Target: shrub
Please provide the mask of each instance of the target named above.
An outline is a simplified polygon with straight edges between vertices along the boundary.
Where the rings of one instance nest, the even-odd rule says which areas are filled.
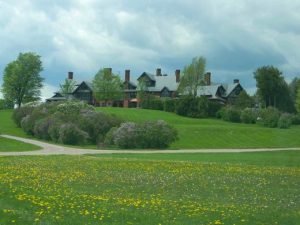
[[[89,110],[81,113],[81,116],[79,122],[78,120],[79,126],[79,128],[88,133],[90,139],[92,143],[96,143],[99,139],[100,137],[104,137],[109,130],[113,127],[119,126],[121,124],[121,120],[115,116],[105,114],[101,112],[89,111]]]
[[[41,119],[37,121],[36,122],[34,128],[34,136],[41,139],[50,140],[51,138],[50,134],[49,129],[54,122],[54,119],[50,117],[46,117],[46,118]]]
[[[253,109],[247,108],[243,110],[242,109],[241,116],[241,121],[244,123],[249,124],[253,123],[252,124],[256,123],[257,118],[258,116],[256,112]]]
[[[159,99],[152,98],[150,99],[146,99],[142,102],[141,107],[145,109],[161,110],[165,109],[164,108],[164,103],[163,101]]]
[[[177,130],[162,120],[157,120],[159,121],[151,121],[141,124],[137,127],[138,129],[137,135],[138,137],[137,142],[136,140],[137,146],[135,147],[144,148],[153,148],[155,149],[164,148],[168,147],[171,143],[178,139],[178,137]]]
[[[104,144],[105,146],[109,146],[114,145],[114,134],[118,128],[116,127],[112,127],[108,133],[107,131],[107,133],[104,140]],[[99,146],[102,142],[102,140],[98,140],[97,146],[98,144]]]
[[[300,125],[300,115],[299,114],[297,115],[298,114],[294,115],[291,117],[291,121],[293,125]]]
[[[18,108],[13,111],[12,118],[15,123],[18,127],[21,127],[21,123],[22,119],[28,115],[30,115],[32,112],[34,108],[29,106],[25,106]]]
[[[50,137],[51,140],[55,142],[58,142],[59,141],[60,133],[59,133],[61,125],[64,123],[56,118],[53,118],[53,120],[51,124],[49,124],[48,133]]]
[[[181,98],[177,101],[176,108],[175,110],[178,115],[185,116],[189,117],[196,118],[199,116],[198,105],[198,100],[192,96],[186,96],[182,98]]]
[[[28,134],[30,135],[34,135],[34,127],[36,122],[41,119],[46,117],[47,116],[46,112],[42,111],[41,108],[34,108],[34,109],[31,114],[28,115],[22,119],[21,124],[22,129]]]
[[[220,103],[211,101],[208,101],[208,105],[207,114],[209,117],[217,117],[217,114],[222,107],[223,107]]]
[[[226,107],[222,113],[222,119],[226,121],[233,122],[240,122],[241,113],[240,110],[237,109],[233,107]]]
[[[292,117],[291,115],[287,113],[283,113],[283,115],[282,113],[278,121],[278,128],[285,129],[286,129],[290,127],[292,123]]]
[[[272,128],[277,127],[279,118],[280,118],[280,113],[277,108],[271,107],[267,107],[269,108],[263,109],[260,112],[260,122],[263,126],[267,127],[271,127]]]
[[[86,111],[93,111],[94,109],[93,107],[83,102],[77,101],[68,101],[61,103],[56,106],[56,116],[60,118],[62,120],[67,122],[71,122],[78,121],[81,112]]]
[[[175,112],[175,106],[176,104],[174,99],[166,99],[164,102],[164,111],[169,112]]]
[[[113,134],[113,140],[114,144],[122,148],[135,148],[137,147],[137,143],[136,143],[138,139],[137,130],[137,124],[136,124],[132,122],[122,123],[121,125]]]
[[[165,122],[160,120],[155,122],[146,122],[141,124],[137,124],[130,122],[124,123],[117,129],[111,130],[108,134],[105,141],[108,144],[113,142],[116,145],[121,148],[166,148],[179,137],[176,130]]]
[[[66,144],[79,145],[83,144],[87,141],[88,135],[87,133],[81,130],[74,124],[70,123],[66,123],[66,124],[61,125],[59,131],[59,137],[58,141],[61,143]]]

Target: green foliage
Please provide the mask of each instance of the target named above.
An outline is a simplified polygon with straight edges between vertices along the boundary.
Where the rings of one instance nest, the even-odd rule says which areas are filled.
[[[219,110],[223,107],[220,103],[212,101],[208,101],[208,105],[207,112],[208,117],[217,118],[217,114]]]
[[[296,114],[292,115],[292,116],[291,120],[293,125],[300,125],[300,114]]]
[[[12,109],[14,108],[14,104],[13,101],[2,99],[0,99],[0,110],[7,109]]]
[[[258,117],[258,113],[255,109],[251,108],[245,108],[245,109],[241,111],[241,122],[248,124],[252,124],[256,123],[257,117]]]
[[[98,73],[94,76],[93,83],[94,97],[99,101],[103,101],[106,103],[110,100],[118,100],[122,99],[123,95],[122,81],[121,80],[119,76],[117,75],[112,74],[110,70],[108,69],[102,69],[98,71]]]
[[[173,142],[178,139],[178,134],[176,129],[166,123],[165,121],[160,120],[158,121],[150,121],[138,124],[131,122],[124,123],[117,129],[113,128],[114,132],[112,133],[110,132],[106,139],[105,143],[113,143],[119,147],[128,149],[129,148],[155,149],[166,148]]]
[[[21,123],[22,119],[28,115],[30,115],[34,109],[33,107],[29,106],[26,106],[18,108],[13,111],[12,118],[15,123],[18,127],[21,127]]]
[[[192,59],[192,63],[191,64],[186,66],[183,71],[183,75],[180,80],[180,83],[178,89],[182,94],[188,94],[194,97],[196,97],[198,88],[203,83],[205,70],[206,60],[204,57],[196,57]]]
[[[95,144],[102,140],[98,138],[100,138],[104,137],[109,130],[113,127],[118,127],[121,123],[122,121],[118,118],[116,116],[110,115],[105,114],[101,112],[89,111],[90,110],[83,112],[80,117],[79,124],[79,128],[88,133],[89,135],[89,140],[93,143]]]
[[[147,98],[149,99],[144,99],[141,103],[141,107],[145,109],[162,110],[164,109],[164,104],[163,100],[162,100],[158,98]]]
[[[221,115],[223,120],[227,121],[232,122],[238,123],[241,122],[241,111],[238,109],[234,107],[225,107],[222,109],[222,113]]]
[[[277,126],[279,127],[277,128],[285,129],[289,128],[291,126],[292,122],[292,115],[287,113],[282,113],[284,114],[281,114],[280,118],[279,118]]]
[[[178,115],[190,117],[195,118],[204,118],[208,116],[208,111],[209,105],[208,101],[206,97],[199,97],[195,98],[192,96],[186,96],[181,98],[177,101],[176,108],[176,112]]]
[[[260,112],[260,119],[257,121],[260,123],[264,126],[273,128],[277,127],[280,116],[280,114],[279,110],[273,107],[269,107],[265,109],[262,109]]]
[[[296,109],[299,115],[300,113],[300,88],[299,86],[297,93],[296,102],[295,103]]]
[[[258,89],[258,94],[266,107],[275,107],[282,111],[289,112],[294,112],[294,107],[292,101],[287,83],[285,81],[281,71],[278,70],[278,68],[271,66],[264,66],[257,69],[254,73],[254,77],[256,80],[256,85]]]
[[[164,111],[169,112],[175,112],[176,104],[176,100],[172,99],[166,99],[164,102]]]
[[[5,100],[11,101],[15,103],[20,107],[22,103],[38,100],[40,97],[40,89],[43,87],[42,82],[44,79],[40,76],[40,72],[43,70],[41,61],[40,56],[34,53],[28,52],[30,53],[20,53],[17,59],[7,65],[4,71],[2,90]]]
[[[237,108],[241,109],[250,108],[254,107],[254,99],[249,96],[245,90],[243,90],[236,98],[233,105]]]
[[[59,131],[59,138],[58,140],[60,143],[74,145],[80,145],[85,144],[88,138],[88,133],[85,132],[79,129],[75,124],[71,123],[61,124]]]
[[[60,93],[64,95],[64,96],[68,96],[68,95],[72,94],[75,89],[76,82],[72,79],[65,79],[65,80],[64,84],[60,84]]]

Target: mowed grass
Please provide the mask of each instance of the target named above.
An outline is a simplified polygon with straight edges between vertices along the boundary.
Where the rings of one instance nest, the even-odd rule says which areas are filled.
[[[25,134],[22,129],[17,127],[14,123],[11,118],[12,112],[12,110],[0,110],[0,134],[8,134],[17,136],[22,137],[27,137],[29,136]],[[34,145],[14,140],[1,137],[0,138],[0,152],[7,152],[28,151],[37,150],[42,149],[38,146]]]
[[[219,158],[214,160],[216,154],[206,155],[205,160],[201,159],[202,153],[196,157],[200,160],[189,161],[196,158],[195,154],[181,158],[177,155],[173,161],[157,160],[107,158],[91,156],[11,157],[0,157],[0,224],[73,224],[172,224],[188,225],[215,224],[243,224],[247,225],[266,224],[282,224],[295,225],[300,223],[300,211],[300,166],[290,165],[290,157],[300,157],[298,152],[285,152],[281,160],[282,164],[277,161],[266,166],[254,162],[241,164],[231,163],[230,158],[240,158],[241,163],[245,157],[240,154],[227,154],[235,157],[228,157],[228,163],[211,163],[211,161],[223,161]],[[267,154],[261,156],[260,161],[272,162],[274,158]]]
[[[41,149],[41,147],[34,145],[18,141],[1,137],[0,138],[0,152],[13,152],[30,151],[37,150]]]
[[[187,149],[210,148],[250,148],[273,147],[300,147],[300,126],[294,126],[289,129],[266,128],[258,125],[231,123],[215,119],[195,119],[178,116],[178,115],[161,111],[140,109],[108,108],[97,108],[97,110],[117,115],[127,121],[140,122],[148,120],[155,120],[162,119],[175,126],[178,130],[180,139],[169,148],[178,149]]]
[[[0,134],[7,134],[22,137],[31,137],[27,135],[26,134],[21,128],[20,128],[16,126],[12,119],[12,114],[13,110],[0,110]]]
[[[161,154],[157,153],[149,154],[115,154],[105,155],[107,154],[93,156],[95,157],[108,158],[132,159],[154,161],[158,160],[169,161],[181,161],[198,162],[207,163],[230,164],[248,165],[265,166],[277,166],[296,167],[300,167],[300,151],[297,150],[293,151],[286,151],[264,152],[253,152],[249,153],[245,152],[239,153],[191,153]]]

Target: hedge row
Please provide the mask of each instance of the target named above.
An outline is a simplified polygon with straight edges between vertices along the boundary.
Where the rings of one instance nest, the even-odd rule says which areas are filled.
[[[264,109],[253,109],[247,108],[243,110],[240,110],[233,107],[223,107],[218,113],[219,118],[221,118],[226,121],[235,122],[240,122],[250,124],[256,123],[266,127],[274,128],[276,127],[284,129],[289,127],[293,124],[299,124],[300,120],[299,116],[286,113],[281,113],[278,109],[271,107]]]
[[[167,112],[173,112],[179,115],[184,116],[196,118],[216,117],[217,112],[221,109],[222,105],[217,102],[210,101],[205,97],[199,97],[195,98],[191,96],[187,96],[177,99],[164,99],[164,100],[152,98],[144,100],[141,105],[142,108],[147,109],[159,110],[163,110]]]

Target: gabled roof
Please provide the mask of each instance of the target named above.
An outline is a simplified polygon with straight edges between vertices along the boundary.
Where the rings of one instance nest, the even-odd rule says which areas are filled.
[[[93,91],[92,84],[91,82],[83,81],[82,82],[76,85],[77,86],[73,92],[74,94],[76,92],[83,83],[87,85],[88,88],[92,91]]]

